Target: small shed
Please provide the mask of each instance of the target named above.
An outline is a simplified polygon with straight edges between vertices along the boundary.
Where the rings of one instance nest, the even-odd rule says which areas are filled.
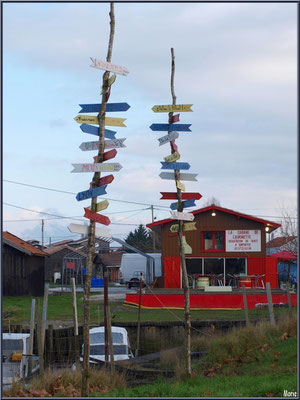
[[[26,296],[41,297],[44,293],[45,267],[45,260],[47,257],[47,253],[37,248],[18,237],[8,232],[3,232],[3,242],[2,271],[3,293],[4,296]]]
[[[107,270],[108,274],[108,277],[109,281],[114,282],[118,280],[119,278],[119,270],[121,265],[122,255],[125,251],[113,251],[109,252],[99,253],[95,255],[94,263],[99,266],[98,270],[101,270],[101,266],[105,266]]]

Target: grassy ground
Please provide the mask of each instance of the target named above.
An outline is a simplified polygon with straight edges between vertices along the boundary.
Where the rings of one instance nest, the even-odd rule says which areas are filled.
[[[3,297],[2,302],[2,312],[4,328],[8,326],[8,319],[13,324],[22,324],[29,325],[30,319],[31,305],[32,297]],[[48,322],[57,320],[72,323],[73,318],[72,299],[72,293],[65,294],[50,295],[48,301],[48,310],[47,314]],[[244,310],[191,310],[191,321],[236,320],[245,320]],[[184,310],[156,310],[142,309],[141,314],[141,322],[162,321],[184,321]],[[110,302],[111,314],[114,318],[114,323],[121,322],[137,322],[138,313],[137,308],[125,305],[121,302]],[[100,323],[103,323],[103,301],[91,301],[91,324],[97,324],[99,320],[99,311],[100,313]],[[260,319],[268,319],[268,309],[249,310],[249,318],[253,320]],[[83,293],[77,293],[77,306],[79,323],[83,323]],[[275,317],[288,311],[285,309],[276,309],[275,307],[274,311]],[[43,300],[41,300],[41,307],[42,309]]]
[[[216,335],[208,338],[199,337],[193,341],[192,346],[194,350],[208,349],[208,354],[192,364],[192,379],[183,378],[184,366],[183,360],[179,353],[169,359],[162,359],[161,363],[167,368],[173,367],[176,371],[176,376],[170,380],[161,379],[147,385],[141,385],[130,388],[126,387],[124,376],[117,374],[113,383],[106,371],[91,371],[90,386],[90,397],[144,397],[148,398],[155,397],[212,397],[216,398],[229,397],[283,397],[284,390],[295,393],[297,389],[297,315],[294,311],[291,316],[283,315],[275,327],[265,322],[247,327],[235,329],[225,335]],[[46,372],[44,382],[40,378],[33,380],[27,388],[19,384],[15,384],[10,391],[4,393],[4,397],[48,397],[80,397],[81,376],[80,371],[63,370]]]

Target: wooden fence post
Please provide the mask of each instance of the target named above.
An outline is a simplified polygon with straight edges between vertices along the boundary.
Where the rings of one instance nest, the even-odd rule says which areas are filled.
[[[75,355],[76,367],[79,368],[79,351],[78,332],[78,322],[77,307],[76,296],[76,292],[75,277],[71,278],[72,290],[73,309],[74,329],[74,333]]]
[[[272,295],[271,293],[270,282],[267,282],[266,285],[267,294],[268,302],[269,313],[270,323],[273,325],[275,325],[275,322],[273,310]]]
[[[289,284],[288,282],[286,289],[288,301],[289,312],[290,314],[292,310],[291,297],[289,285]]]
[[[49,290],[49,283],[47,282],[45,283],[44,294],[43,309],[42,318],[41,337],[42,352],[44,353],[45,345],[45,336],[47,317],[48,298]]]
[[[110,357],[111,375],[112,379],[114,379],[115,373],[114,357],[113,340],[112,336],[111,323],[110,308],[111,307],[107,306],[107,310],[108,328],[108,335],[110,351]]]
[[[54,345],[53,340],[54,342],[53,330],[53,326],[52,324],[48,326],[48,330],[49,344],[49,365],[51,365],[53,360],[53,355]]]
[[[42,339],[41,324],[40,305],[40,299],[38,296],[36,303],[37,326],[37,338],[38,352],[40,368],[40,374],[42,380],[44,377],[44,360],[42,348]]]
[[[28,371],[28,375],[30,378],[32,371],[32,362],[33,348],[34,334],[34,330],[35,312],[35,306],[36,300],[34,299],[32,299],[31,313],[30,328],[30,333],[29,352],[29,360]]]
[[[140,275],[140,279],[139,296],[139,300],[138,315],[138,319],[137,336],[137,345],[135,355],[137,357],[139,352],[140,334],[140,317],[141,305],[141,301],[142,283],[142,272]]]
[[[245,314],[246,326],[249,326],[249,322],[248,309],[247,302],[246,289],[244,283],[242,286],[243,299],[244,303],[244,310]]]

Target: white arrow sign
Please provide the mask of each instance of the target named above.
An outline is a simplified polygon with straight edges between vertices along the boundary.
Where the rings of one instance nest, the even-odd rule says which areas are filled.
[[[169,134],[162,137],[158,139],[159,143],[160,146],[174,140],[178,138],[179,136],[178,132],[173,132]]]
[[[68,227],[69,231],[73,233],[79,234],[83,234],[87,235],[88,233],[89,227],[86,225],[75,224],[71,223]],[[108,229],[104,229],[96,227],[95,230],[95,236],[100,237],[110,237],[110,233],[109,235],[110,230]]]
[[[180,171],[179,175],[179,179],[183,181],[197,181],[196,176],[199,174],[185,173],[181,173]],[[162,178],[160,179],[174,180],[175,178],[174,172],[162,172],[158,175]]]
[[[125,138],[121,138],[119,139],[106,140],[105,143],[105,149],[110,148],[117,148],[126,147],[124,143],[123,142],[127,139]],[[84,142],[78,147],[83,151],[99,150],[99,141],[93,141],[89,142]]]
[[[106,62],[90,57],[93,63],[94,64],[90,66],[93,67],[108,71],[123,75],[125,75],[125,76],[130,72],[124,67],[112,64],[108,62]]]
[[[171,211],[172,218],[179,220],[193,221],[194,219],[194,215],[190,213],[186,213],[175,211]]]
[[[75,168],[70,172],[115,172],[119,171],[122,167],[121,164],[117,163],[108,163],[102,164],[102,163],[82,164],[77,163],[71,165]]]

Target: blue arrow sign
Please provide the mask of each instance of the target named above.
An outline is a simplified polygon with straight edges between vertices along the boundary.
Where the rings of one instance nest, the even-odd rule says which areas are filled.
[[[82,124],[81,123],[80,128],[83,132],[99,136],[99,127],[87,124]],[[115,139],[115,134],[118,132],[106,129],[105,130],[105,138],[114,139]]]
[[[130,107],[131,106],[124,102],[122,103],[107,103],[106,106],[106,112],[118,112],[127,111]],[[79,104],[80,108],[81,106],[83,108],[78,112],[80,113],[99,112],[101,107],[101,104]]]
[[[190,168],[190,164],[185,162],[161,162],[162,166],[161,169],[165,169],[180,170],[188,170]]]
[[[91,198],[106,194],[108,193],[105,190],[107,186],[107,185],[104,186],[98,187],[88,190],[80,192],[76,195],[77,202],[78,201],[80,201]]]
[[[196,206],[195,201],[195,199],[188,199],[190,200],[182,201],[182,207],[184,208]],[[177,210],[178,202],[173,202],[175,203],[171,203],[170,208],[173,210]]]
[[[150,127],[151,130],[156,131],[190,131],[188,132],[192,131],[188,128],[192,125],[190,124],[169,124],[157,123],[153,123]]]

